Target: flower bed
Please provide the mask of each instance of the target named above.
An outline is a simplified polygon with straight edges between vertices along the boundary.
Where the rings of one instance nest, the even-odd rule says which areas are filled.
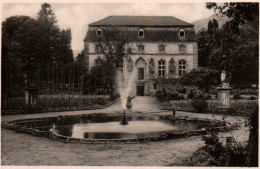
[[[2,115],[15,114],[36,113],[50,112],[69,111],[84,110],[97,109],[101,109],[106,107],[114,103],[113,101],[109,100],[109,98],[105,97],[82,97],[72,98],[64,97],[60,97],[54,96],[56,97],[49,97],[47,98],[43,97],[39,97],[37,105],[33,105],[29,106],[25,104],[25,99],[23,98],[19,98],[7,100],[3,100],[2,103]]]
[[[222,110],[218,109],[218,101],[216,100],[208,100],[206,101],[208,105],[208,106],[205,112],[208,112],[216,114],[227,114],[232,115],[249,116],[258,104],[258,101],[256,100],[231,100],[231,103],[230,108],[223,112]],[[159,109],[166,110],[172,110],[183,111],[196,112],[196,110],[191,104],[191,100],[183,100],[179,101],[157,101],[157,106],[158,104]]]

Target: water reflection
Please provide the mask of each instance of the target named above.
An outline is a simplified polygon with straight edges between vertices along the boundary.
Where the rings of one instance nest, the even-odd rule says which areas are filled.
[[[179,133],[184,131],[193,130],[214,126],[211,122],[201,121],[172,120],[170,117],[164,118],[156,116],[127,116],[127,120],[129,124],[124,126],[120,125],[121,116],[97,115],[81,116],[58,117],[50,118],[47,120],[40,120],[24,123],[18,124],[30,128],[35,128],[42,131],[47,131],[52,130],[61,135],[77,138],[102,139],[126,139],[150,137],[155,137],[160,135],[167,131],[171,131],[171,133]]]

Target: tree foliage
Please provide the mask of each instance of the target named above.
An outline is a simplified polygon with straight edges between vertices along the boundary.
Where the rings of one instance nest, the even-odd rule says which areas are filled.
[[[99,45],[101,49],[98,59],[98,64],[93,66],[90,71],[85,74],[85,78],[84,85],[87,86],[92,86],[89,88],[96,89],[102,87],[106,88],[109,92],[111,97],[112,96],[116,80],[116,72],[119,71],[123,63],[123,60],[128,58],[130,53],[131,53],[131,46],[129,45],[130,39],[130,37],[126,30],[123,28],[115,26],[107,26],[109,27],[104,27],[102,28],[103,34],[102,32],[102,37],[99,37],[98,42]],[[91,82],[95,82],[96,83],[91,83]]]
[[[228,16],[231,19],[220,29],[214,29],[214,20],[210,30],[207,31],[203,30],[198,34],[199,52],[199,62],[200,66],[206,66],[212,69],[225,70],[229,76],[230,82],[231,84],[242,85],[249,84],[258,83],[258,38],[259,34],[258,25],[259,27],[258,20],[259,15],[258,8],[258,3],[226,3],[223,5],[219,5],[215,3],[207,3],[207,8],[216,10],[215,11]]]
[[[179,79],[181,84],[184,85],[189,86],[189,85],[198,87],[199,89],[204,90],[207,92],[212,85],[217,85],[219,82],[219,72],[215,70],[211,70],[207,68],[203,67],[199,67],[201,68],[195,69],[193,70],[188,73],[187,73]]]
[[[4,71],[2,71],[2,83],[5,84],[1,91],[5,91],[14,86],[20,90],[23,88],[23,74],[32,74],[28,76],[35,76],[38,84],[49,79],[47,78],[46,71],[51,71],[53,67],[66,68],[61,64],[67,63],[71,63],[74,61],[70,44],[71,44],[71,30],[60,30],[54,13],[50,5],[51,4],[44,3],[39,11],[36,19],[25,16],[11,16],[2,22],[2,67]],[[56,80],[57,84],[60,80]],[[61,66],[57,66],[58,63]]]

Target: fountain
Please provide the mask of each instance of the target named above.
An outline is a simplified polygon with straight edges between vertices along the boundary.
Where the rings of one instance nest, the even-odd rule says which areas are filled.
[[[121,103],[123,110],[123,114],[122,119],[120,124],[123,125],[127,125],[128,123],[126,119],[126,109],[129,110],[131,109],[132,105],[131,101],[136,97],[134,96],[130,96],[131,93],[134,80],[135,71],[133,70],[134,71],[130,70],[132,71],[128,71],[128,74],[125,73],[120,71],[117,72],[117,78],[116,83],[117,81],[118,90],[120,95]]]

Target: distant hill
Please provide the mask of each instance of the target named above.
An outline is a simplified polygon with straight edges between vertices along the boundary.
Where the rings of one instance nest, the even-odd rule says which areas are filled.
[[[211,16],[210,17],[198,20],[191,23],[192,24],[194,25],[195,31],[196,33],[202,29],[202,28],[207,29],[209,20],[211,20],[216,19],[218,22],[220,29],[227,21],[231,20],[229,18],[224,15],[216,14],[215,14]]]

